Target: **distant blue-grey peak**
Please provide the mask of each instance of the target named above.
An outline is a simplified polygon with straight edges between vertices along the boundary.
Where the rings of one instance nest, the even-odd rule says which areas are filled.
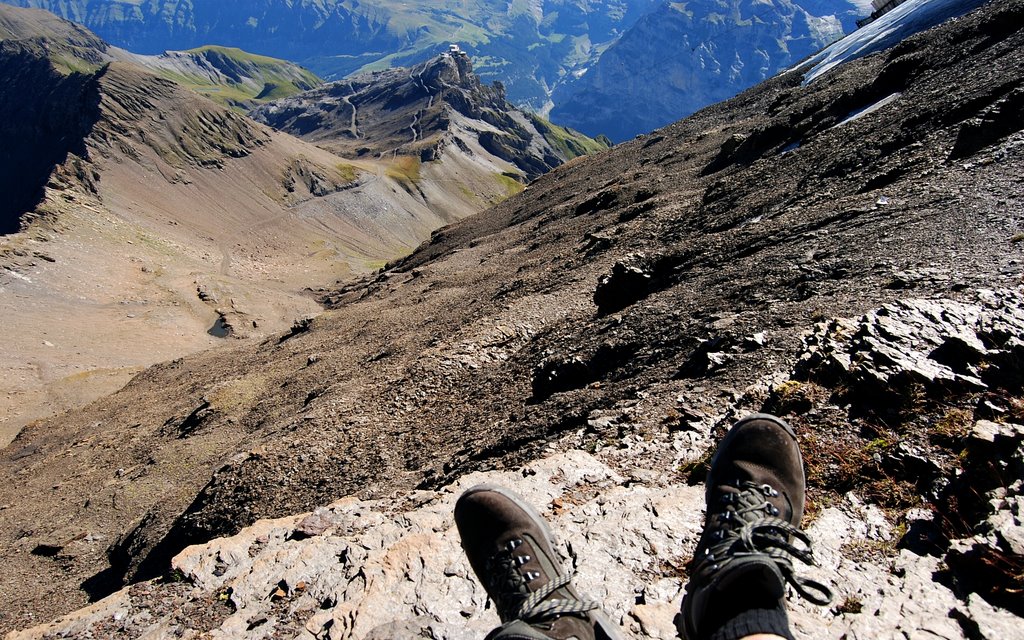
[[[597,63],[573,85],[555,92],[551,119],[592,135],[604,134],[615,141],[621,141],[685,117],[710,104],[726,99],[794,64],[855,28],[856,20],[870,12],[870,3],[865,0],[689,0],[664,3],[642,18],[600,57]]]
[[[415,64],[446,50],[450,42],[458,43],[474,58],[477,71],[485,81],[502,80],[512,102],[544,111],[554,88],[573,80],[645,13],[657,5],[657,0],[497,0],[409,2],[390,0],[361,0],[357,3],[339,0],[0,0],[14,5],[46,9],[88,27],[108,42],[137,53],[158,54],[166,50],[184,50],[213,43],[298,62],[326,79],[338,79],[355,72]]]

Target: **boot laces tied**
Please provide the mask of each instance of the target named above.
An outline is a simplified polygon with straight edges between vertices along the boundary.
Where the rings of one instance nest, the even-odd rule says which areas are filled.
[[[708,546],[700,571],[713,573],[730,563],[734,557],[751,554],[763,554],[771,558],[789,584],[805,599],[819,605],[827,605],[832,600],[832,592],[826,585],[811,579],[796,575],[791,558],[795,558],[808,565],[816,565],[809,537],[801,530],[777,516],[779,512],[767,499],[779,495],[771,486],[742,481],[732,485],[740,491],[722,497],[727,509],[715,515],[721,526],[716,534],[717,543]],[[792,540],[798,540],[803,546],[796,546]]]
[[[514,539],[506,548],[488,560],[488,571],[495,604],[503,621],[518,619],[530,623],[540,622],[566,615],[581,615],[600,607],[596,601],[571,597],[559,598],[549,598],[553,593],[570,584],[573,573],[552,575],[548,582],[532,593],[527,583],[540,576],[534,573],[522,571],[522,566],[529,561],[529,556],[514,553],[523,541]]]

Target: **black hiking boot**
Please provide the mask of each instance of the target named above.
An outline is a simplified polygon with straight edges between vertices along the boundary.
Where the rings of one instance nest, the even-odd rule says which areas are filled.
[[[554,538],[543,519],[527,504],[509,490],[491,485],[480,485],[467,490],[459,499],[455,508],[455,520],[470,564],[495,606],[503,625],[488,635],[486,640],[620,640],[615,629],[598,609],[598,603],[580,597],[570,584],[570,575],[561,575],[554,550]]]
[[[785,421],[767,414],[753,414],[736,423],[720,444],[711,463],[706,486],[706,524],[690,567],[690,576],[677,624],[680,633],[689,640],[738,637],[755,633],[770,633],[791,638],[784,605],[785,586],[787,582],[802,596],[819,605],[828,604],[832,594],[825,585],[795,575],[791,557],[813,565],[809,538],[798,527],[803,514],[805,495],[804,469],[795,433]],[[799,547],[794,545],[794,538],[803,544]]]

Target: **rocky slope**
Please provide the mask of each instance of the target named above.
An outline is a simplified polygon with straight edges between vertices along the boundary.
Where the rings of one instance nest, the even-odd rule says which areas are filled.
[[[246,0],[163,0],[142,4],[125,0],[7,0],[9,4],[46,9],[85,25],[119,47],[152,54],[216,43],[296,61],[325,77],[338,78],[361,69],[411,65],[446,50],[449,42],[459,42],[477,58],[480,73],[488,80],[500,79],[507,84],[512,101],[544,109],[553,88],[572,79],[654,4],[654,0],[572,0],[405,3],[388,0],[371,0],[360,2],[266,0],[256,3]]]
[[[571,447],[584,437],[581,431],[565,439],[568,450],[510,470],[474,473],[438,490],[417,490],[375,500],[347,498],[309,513],[256,523],[233,536],[188,548],[172,560],[174,580],[139,583],[57,621],[9,636],[11,640],[42,638],[128,637],[175,638],[207,633],[234,638],[431,638],[469,640],[484,637],[499,621],[463,554],[451,514],[460,492],[480,482],[511,487],[543,512],[560,538],[563,564],[576,570],[574,582],[583,593],[596,598],[629,638],[677,639],[674,621],[685,582],[685,566],[699,535],[704,488],[680,483],[673,471],[691,455],[696,435],[688,430],[646,438],[632,438],[591,454]],[[955,542],[947,553],[923,554],[902,544],[907,526],[926,530],[933,525],[929,511],[917,509],[895,527],[885,511],[850,494],[816,512],[806,529],[814,541],[818,564],[800,572],[834,585],[837,597],[832,608],[821,609],[793,597],[790,617],[798,638],[900,637],[1013,638],[1019,619],[1015,612],[991,604],[975,592],[963,597],[932,577],[981,549],[997,550],[1009,544],[1019,555],[1024,528],[1015,516],[1023,500],[1019,479],[1012,489],[1000,486],[989,494],[995,506],[988,533]],[[1001,462],[1023,464],[1024,426],[981,421],[968,436],[969,465],[996,452]],[[942,309],[942,303],[928,302],[926,311]]]
[[[553,98],[555,106],[551,113],[553,119],[592,135],[602,133],[619,142],[670,123],[705,106],[727,98],[789,67],[855,28],[855,18],[863,14],[861,7],[849,0],[807,3],[796,0],[697,0],[683,3],[667,2],[638,21],[609,48],[578,82],[560,88]]]
[[[393,69],[359,76],[252,109],[252,118],[345,156],[356,157],[412,156],[423,162],[440,161],[457,154],[467,162],[493,166],[501,178],[500,165],[510,163],[530,180],[573,158],[606,148],[605,144],[555,126],[534,115],[520,111],[507,101],[502,84],[482,85],[467,55],[446,53],[414,67]]]
[[[23,628],[111,593],[128,581],[163,575],[184,548],[236,533],[262,518],[281,518],[350,498],[320,515],[321,528],[291,517],[178,556],[183,584],[138,584],[82,615],[96,636],[165,620],[163,628],[226,625],[236,635],[342,636],[357,621],[357,637],[392,637],[433,625],[434,635],[455,634],[449,601],[416,586],[428,581],[463,607],[475,630],[490,624],[461,564],[452,564],[444,580],[410,548],[416,539],[457,563],[444,497],[416,513],[405,506],[478,470],[518,470],[553,448],[606,452],[607,473],[579,454],[539,466],[537,484],[521,483],[540,506],[563,492],[561,525],[611,547],[617,540],[597,516],[624,507],[646,533],[640,500],[647,496],[671,532],[667,565],[653,562],[659,550],[622,548],[635,587],[652,584],[651,593],[595,590],[622,623],[649,637],[663,636],[697,524],[671,509],[677,499],[692,518],[692,495],[676,485],[700,481],[703,460],[722,427],[744,410],[765,409],[789,416],[800,434],[812,487],[808,525],[818,532],[823,563],[839,570],[840,601],[800,623],[809,636],[933,634],[948,637],[1006,637],[1006,611],[1020,616],[1019,477],[1022,400],[1020,299],[1024,136],[1020,128],[1024,1],[995,0],[972,14],[910,39],[890,50],[840,67],[805,87],[802,72],[785,74],[657,133],[554,170],[518,196],[435,234],[419,251],[372,277],[320,293],[331,311],[260,342],[148,368],[118,393],[77,412],[30,426],[0,456],[0,548],[5,628]],[[395,553],[350,552],[354,565],[325,566],[321,547],[299,545],[298,537],[321,534],[338,552],[361,536],[361,517],[380,524],[381,543]],[[308,553],[310,573],[281,575],[265,596],[275,610],[250,598],[271,580],[261,545],[286,564],[290,553]],[[361,584],[390,594],[358,605]],[[565,467],[566,485],[548,481],[551,465]],[[627,494],[614,474],[651,491]],[[251,618],[223,602],[265,610]],[[581,484],[572,467],[594,471]],[[160,604],[184,607],[178,619]]]
[[[258,337],[289,327],[295,319],[321,310],[304,289],[374,269],[420,244],[435,228],[478,211],[522,186],[502,173],[519,174],[514,165],[495,157],[486,162],[406,164],[407,158],[347,159],[261,125],[138,66],[112,58],[123,55],[84,30],[41,12],[0,5],[0,75],[7,89],[0,98],[0,183],[5,189],[0,226],[8,235],[0,238],[0,307],[5,319],[5,338],[0,347],[0,367],[6,374],[0,389],[0,443],[6,444],[21,426],[33,419],[82,404],[119,388],[145,365],[217,345],[223,336]]]

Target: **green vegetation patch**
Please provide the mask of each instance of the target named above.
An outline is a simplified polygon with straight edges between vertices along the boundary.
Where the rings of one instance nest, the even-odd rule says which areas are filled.
[[[231,79],[223,82],[214,82],[204,73],[189,73],[173,66],[164,66],[160,63],[153,65],[157,73],[223,105],[236,106],[248,103],[269,101],[291,96],[321,85],[323,81],[313,73],[288,61],[250,53],[236,48],[209,45],[182,52],[193,59],[215,67],[225,77]]]
[[[503,199],[513,196],[521,192],[525,188],[523,184],[512,175],[505,173],[496,173],[495,178],[500,185],[504,188],[505,192]]]
[[[359,172],[356,166],[346,163],[340,163],[336,165],[342,184],[348,184],[356,181]]]
[[[605,136],[600,136],[596,139],[587,136],[575,130],[557,125],[535,114],[529,114],[532,122],[548,143],[563,155],[566,161],[574,158],[599,152],[611,146],[610,142]]]

